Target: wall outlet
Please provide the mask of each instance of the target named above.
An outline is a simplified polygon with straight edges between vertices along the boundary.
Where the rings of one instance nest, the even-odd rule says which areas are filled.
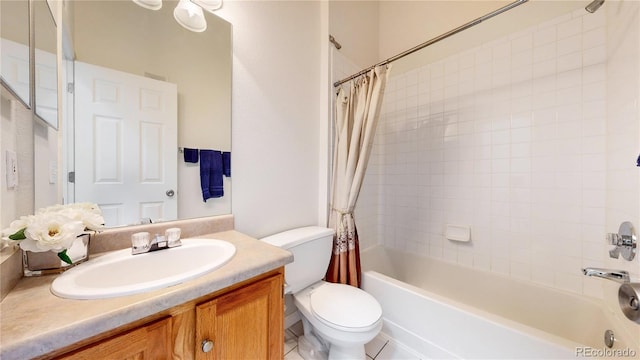
[[[6,179],[7,189],[16,189],[18,182],[18,170],[17,155],[14,151],[6,150],[5,154],[6,168],[5,166],[6,175]]]

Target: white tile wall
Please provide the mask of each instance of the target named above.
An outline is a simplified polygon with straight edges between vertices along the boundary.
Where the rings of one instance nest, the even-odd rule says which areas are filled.
[[[606,192],[602,199],[605,205],[602,224],[607,232],[616,232],[620,223],[624,221],[632,221],[637,229],[639,225],[640,168],[633,166],[640,150],[640,123],[637,103],[640,98],[640,89],[638,81],[640,77],[640,23],[638,19],[640,4],[634,1],[624,1],[608,12],[607,52],[607,89],[607,120],[605,125],[606,141],[602,146],[605,150],[605,156],[600,160],[606,162]],[[633,262],[611,259],[606,256],[602,264],[606,267],[626,270],[630,272],[633,280],[640,280],[640,259],[636,258]],[[595,251],[602,245],[594,237],[587,241],[589,251]],[[615,300],[617,293],[617,287],[605,289],[605,298]],[[591,291],[591,284],[585,284],[585,291]],[[640,339],[640,328],[636,328],[636,338]],[[590,261],[596,261],[590,252]],[[605,250],[611,248],[605,244]]]
[[[362,241],[368,244],[377,243],[475,268],[492,271],[570,291],[602,297],[602,290],[581,274],[581,267],[601,264],[608,261],[604,233],[616,230],[606,221],[610,217],[638,221],[638,170],[629,164],[639,149],[637,108],[639,74],[621,71],[614,90],[607,87],[612,51],[607,49],[607,24],[605,10],[591,14],[578,11],[402,74],[392,75],[387,88],[376,140],[356,214]],[[446,223],[471,225],[472,242],[456,243],[443,238]],[[640,276],[637,262],[625,265],[619,259],[616,263]],[[639,47],[636,34],[630,36],[628,47]],[[637,51],[619,61],[638,61]],[[607,112],[608,103],[617,107],[615,116]],[[625,176],[615,177],[606,174],[612,171]],[[612,215],[623,211],[625,216]]]
[[[24,107],[15,97],[2,86],[0,100],[0,114],[2,131],[0,131],[0,162],[2,160],[0,176],[0,201],[2,205],[0,211],[0,228],[8,227],[11,222],[21,216],[34,213],[34,146],[33,125],[31,110]],[[6,185],[5,158],[7,150],[17,153],[18,167],[18,184],[16,188],[8,189]]]

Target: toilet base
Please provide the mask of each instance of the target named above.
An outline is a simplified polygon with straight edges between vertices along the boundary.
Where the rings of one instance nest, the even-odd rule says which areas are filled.
[[[364,345],[349,347],[341,347],[334,344],[330,345],[328,360],[351,360],[360,359],[365,360],[366,358],[365,350]]]
[[[298,354],[305,360],[328,360],[327,350],[318,340],[316,336],[303,335],[298,338]]]
[[[309,341],[317,346],[322,347],[322,350],[315,353],[318,357],[312,355],[300,353],[301,356],[306,360],[327,359],[326,355],[328,350],[328,360],[366,360],[366,355],[364,345],[346,346],[342,346],[331,343],[315,332],[310,322],[304,317],[302,317],[303,328],[304,330],[304,335]],[[308,355],[308,359],[304,355]]]

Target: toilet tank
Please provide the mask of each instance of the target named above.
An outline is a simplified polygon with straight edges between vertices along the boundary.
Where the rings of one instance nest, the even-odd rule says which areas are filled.
[[[287,292],[295,293],[324,278],[331,258],[334,229],[316,226],[309,226],[290,230],[266,237],[261,240],[289,251],[293,253],[294,258],[293,262],[285,266],[285,280],[288,286]]]

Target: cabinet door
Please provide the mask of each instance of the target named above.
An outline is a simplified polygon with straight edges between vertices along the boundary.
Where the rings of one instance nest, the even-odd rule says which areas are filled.
[[[118,335],[61,357],[58,359],[71,359],[75,360],[84,359],[88,360],[103,359],[123,360],[166,359],[171,359],[171,325],[170,318],[166,318]]]
[[[196,306],[196,360],[227,359],[283,359],[283,301],[282,274],[258,282]],[[207,346],[212,348],[208,352],[204,347],[206,341],[210,341]]]

